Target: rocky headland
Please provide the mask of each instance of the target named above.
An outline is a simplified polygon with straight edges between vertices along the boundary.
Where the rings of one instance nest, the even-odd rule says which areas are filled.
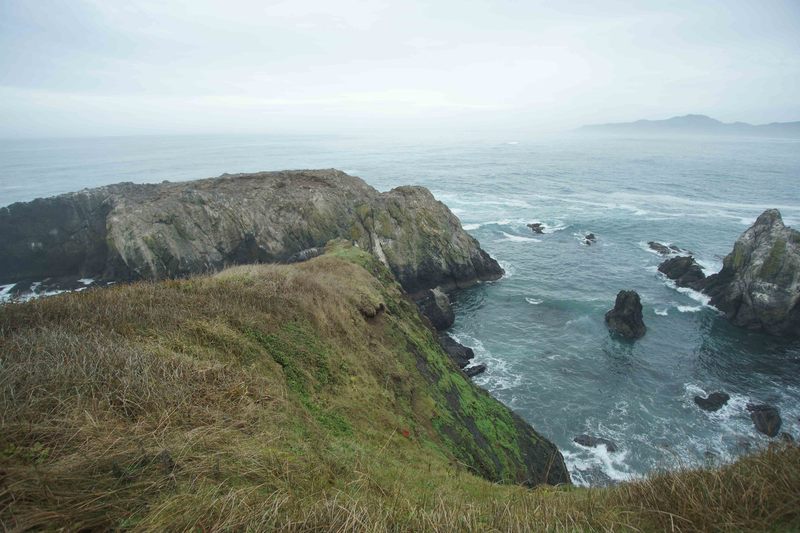
[[[520,418],[465,379],[485,371],[485,365],[467,366],[474,353],[447,337],[438,343],[435,331],[419,332],[419,323],[433,330],[445,330],[455,320],[446,291],[501,277],[504,271],[462,228],[458,219],[424,187],[400,187],[381,194],[360,179],[335,170],[307,170],[222,176],[218,178],[186,182],[149,185],[118,184],[0,208],[0,279],[7,281],[89,279],[124,281],[176,279],[223,270],[230,265],[268,263],[301,264],[310,277],[322,265],[335,271],[325,278],[346,287],[337,277],[354,276],[375,290],[355,300],[357,312],[369,323],[383,323],[382,315],[391,315],[398,336],[419,335],[419,347],[409,337],[395,356],[412,358],[409,366],[416,373],[409,383],[423,379],[409,397],[420,398],[424,389],[451,380],[452,384],[432,394],[440,422],[434,421],[436,439],[442,439],[459,461],[487,479],[535,485],[541,483],[570,483],[561,452]],[[410,314],[400,300],[410,295],[427,321],[415,313]],[[346,302],[355,296],[332,292],[330,296]],[[490,420],[502,420],[502,429],[489,429]],[[350,271],[348,263],[358,264],[366,273]],[[279,359],[281,365],[295,364]]]
[[[73,277],[119,280],[166,279],[216,271],[231,265],[251,263],[291,262],[311,257],[333,238],[345,238],[371,253],[387,266],[410,295],[436,286],[446,290],[468,286],[478,281],[499,279],[504,271],[461,227],[459,220],[424,187],[399,187],[382,194],[358,178],[333,169],[226,175],[216,178],[174,183],[146,184],[123,183],[11,205],[0,209],[0,280],[7,282]]]

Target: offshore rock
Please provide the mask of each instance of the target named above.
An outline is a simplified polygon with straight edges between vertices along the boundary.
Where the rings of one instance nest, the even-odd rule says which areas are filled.
[[[702,288],[711,298],[710,304],[721,310],[732,323],[739,326],[780,336],[793,337],[800,336],[800,232],[784,225],[780,213],[776,208],[764,212],[737,240],[731,253],[725,257],[722,270],[717,274],[708,277]]]
[[[417,298],[417,304],[422,315],[426,317],[437,331],[441,331],[447,329],[454,324],[455,315],[447,295],[437,287],[431,290],[423,291]]]
[[[484,364],[479,364],[464,369],[465,375],[470,378],[474,377],[483,373],[487,370],[487,366]]]
[[[543,234],[544,232],[545,226],[541,223],[530,223],[526,225],[531,229],[533,233],[539,234]]]
[[[779,413],[778,409],[772,406],[765,404],[747,404],[746,408],[749,412],[755,427],[758,431],[774,438],[779,432],[782,424],[782,420]]]
[[[618,293],[616,299],[614,308],[606,313],[605,318],[606,324],[610,331],[624,338],[632,340],[642,337],[646,331],[646,327],[643,321],[642,307],[639,295],[634,291],[629,291],[623,290]]]
[[[658,270],[674,281],[677,286],[682,287],[688,287],[694,289],[701,289],[705,281],[706,277],[702,269],[692,256],[680,256],[665,260],[659,265]]]
[[[666,256],[676,254],[687,253],[686,251],[674,245],[661,243],[656,241],[648,241],[648,245],[650,249],[656,252],[661,255]]]
[[[123,280],[172,278],[218,270],[232,264],[291,261],[305,258],[301,252],[322,247],[329,241],[340,237],[356,243],[386,264],[409,293],[440,286],[446,290],[502,277],[503,270],[462,227],[450,210],[423,187],[400,187],[381,194],[360,179],[334,169],[226,175],[216,178],[175,183],[145,184],[122,183],[0,208],[0,280],[6,282],[69,276]]]
[[[713,392],[706,398],[699,396],[694,396],[694,401],[701,409],[708,411],[716,411],[722,408],[729,401],[730,397],[727,393],[721,392]]]

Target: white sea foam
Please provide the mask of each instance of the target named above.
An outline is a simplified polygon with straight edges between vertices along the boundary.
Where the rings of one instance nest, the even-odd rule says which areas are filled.
[[[531,304],[532,305],[539,305],[543,303],[543,300],[539,299],[532,298],[530,297],[526,297],[525,299],[527,303]]]
[[[4,303],[11,300],[11,295],[10,293],[15,284],[10,284],[6,285],[0,285],[0,303]]]
[[[705,306],[691,306],[677,305],[676,308],[679,312],[684,313],[692,313],[701,311],[704,307]],[[664,314],[666,315],[666,311]]]
[[[634,478],[635,474],[631,472],[625,463],[628,452],[620,449],[612,453],[608,451],[605,445],[599,445],[595,447],[585,447],[574,443],[574,450],[561,450],[572,479],[576,485],[588,487],[592,476],[591,472],[599,470],[613,481],[626,481]]]
[[[679,292],[686,295],[690,298],[696,301],[702,305],[710,307],[710,302],[711,298],[705,294],[690,288],[686,287],[679,287],[672,282],[675,289]]]
[[[712,260],[702,259],[695,257],[695,260],[700,266],[704,271],[707,276],[712,274],[717,273],[722,269],[722,262],[718,260]]]
[[[515,274],[516,270],[514,266],[511,262],[502,260],[498,260],[498,263],[505,272],[504,278],[510,278]]]
[[[522,376],[516,374],[511,371],[507,362],[503,359],[495,356],[485,348],[482,342],[478,339],[470,335],[462,333],[450,333],[451,337],[458,342],[473,349],[475,356],[470,364],[485,364],[488,371],[475,377],[474,381],[488,390],[495,391],[514,388],[520,385],[522,381]]]
[[[654,312],[656,315],[663,316],[668,316],[668,310],[667,308],[659,309],[658,308],[654,308]]]
[[[92,278],[82,278],[77,280],[87,286],[92,284],[95,280]]]
[[[720,422],[728,421],[742,418],[746,412],[746,406],[753,401],[749,396],[741,394],[732,393],[729,400],[723,407],[716,411],[710,411],[700,410],[704,415],[710,419]],[[693,408],[696,407],[694,400],[695,396],[707,397],[714,390],[707,391],[697,385],[690,383],[684,383],[685,397],[685,402]]]
[[[687,296],[693,300],[701,304],[701,306],[716,309],[714,306],[710,305],[711,298],[705,294],[687,287],[678,287],[673,280],[668,279],[667,277],[662,275],[663,280],[667,286]],[[688,310],[690,306],[682,306],[678,305],[677,308],[685,307]],[[693,307],[691,311],[682,311],[683,312],[694,312]]]
[[[524,226],[526,223],[524,219],[518,218],[520,219],[504,219],[494,220],[476,223],[472,223],[461,225],[466,230],[473,230],[478,229],[482,227],[491,225],[506,226],[514,226],[512,225]]]
[[[498,240],[500,241],[515,242],[540,242],[542,240],[530,237],[526,237],[510,234],[504,231],[500,231],[504,236],[504,238]]]
[[[544,223],[543,233],[548,234],[552,234],[566,229],[570,227],[570,225],[566,224],[561,221],[556,220],[553,224]]]

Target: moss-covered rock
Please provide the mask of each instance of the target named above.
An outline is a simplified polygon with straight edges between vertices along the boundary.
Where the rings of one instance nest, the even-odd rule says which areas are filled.
[[[304,170],[222,176],[218,178],[185,182],[137,185],[118,184],[0,208],[0,282],[70,275],[114,279],[164,279],[214,271],[234,264],[284,262],[304,250],[322,246],[331,239],[344,238],[356,242],[386,264],[409,292],[441,286],[446,289],[501,277],[502,270],[462,228],[457,218],[422,187],[403,187],[381,194],[362,180],[335,170]]]
[[[734,324],[750,329],[762,331],[775,335],[796,337],[800,335],[800,232],[784,225],[780,213],[776,208],[764,212],[737,240],[731,253],[725,257],[722,270],[717,274],[710,276],[702,282],[703,290],[712,297],[711,303],[723,311]]]

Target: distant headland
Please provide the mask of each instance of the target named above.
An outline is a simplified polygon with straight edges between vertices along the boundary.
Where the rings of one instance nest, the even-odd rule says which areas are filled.
[[[710,135],[800,138],[800,121],[790,122],[775,122],[767,124],[755,125],[743,122],[725,123],[705,115],[693,114],[683,115],[661,120],[638,120],[634,122],[611,123],[590,125],[583,126],[576,131],[583,133],[602,134],[651,135]]]

